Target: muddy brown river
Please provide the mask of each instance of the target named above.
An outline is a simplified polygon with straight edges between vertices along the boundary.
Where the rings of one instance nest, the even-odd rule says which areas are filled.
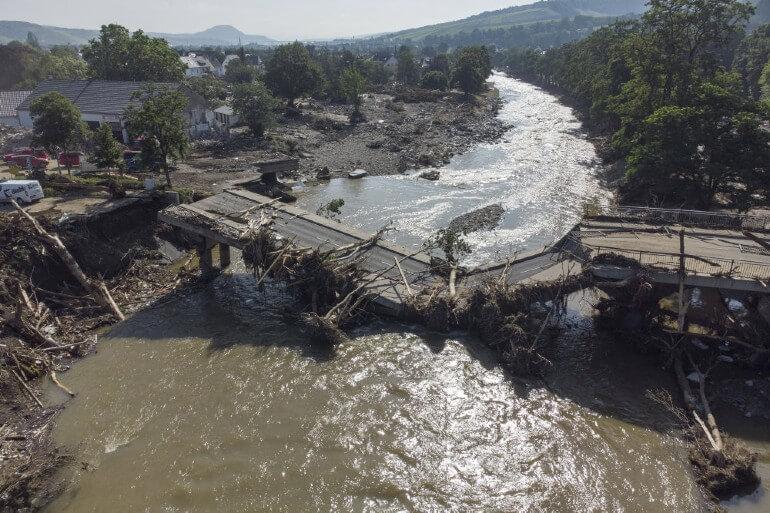
[[[102,336],[98,352],[60,377],[77,395],[58,418],[54,437],[72,453],[72,463],[64,473],[66,490],[47,512],[445,512],[583,512],[700,512],[706,508],[691,475],[685,447],[670,433],[670,420],[644,393],[669,381],[652,356],[640,355],[622,341],[608,340],[595,333],[589,314],[593,296],[580,294],[571,297],[563,331],[549,356],[554,363],[545,380],[521,380],[505,375],[482,345],[466,334],[440,335],[402,324],[378,323],[361,329],[333,352],[309,345],[301,332],[282,321],[281,314],[293,301],[277,288],[256,292],[253,278],[237,271],[143,311]],[[547,220],[566,226],[578,210],[579,200],[598,192],[588,166],[575,180],[567,205],[549,205],[541,217],[528,210],[519,213],[540,222],[531,234],[531,247],[559,233]],[[499,231],[473,240],[479,250],[491,255],[502,243],[526,249],[528,237],[525,225],[516,219],[516,203],[531,206],[523,197],[506,204],[507,216]],[[497,75],[497,82],[507,101],[554,105],[554,98],[531,86]],[[731,511],[768,511],[765,491],[731,505]],[[454,203],[453,216],[472,208],[465,188],[432,212],[443,212]],[[542,119],[532,126],[573,126],[574,118]],[[407,240],[441,220],[439,214],[403,235]],[[558,138],[583,136],[566,128]],[[61,400],[56,390],[50,390],[49,401]],[[544,146],[547,158],[560,149]],[[348,204],[368,208],[361,198]],[[562,106],[558,116],[573,116]]]

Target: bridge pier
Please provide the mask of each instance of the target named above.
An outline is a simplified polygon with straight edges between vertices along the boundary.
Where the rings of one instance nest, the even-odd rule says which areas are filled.
[[[200,268],[203,275],[214,275],[227,269],[231,264],[231,250],[229,244],[219,243],[202,236],[197,250],[200,261]],[[213,250],[218,245],[219,261],[219,267],[214,267]]]
[[[202,237],[197,248],[197,252],[199,257],[201,273],[205,276],[210,276],[216,273],[213,264],[213,255],[212,250],[215,244],[214,242],[209,239]]]
[[[231,255],[230,246],[221,242],[219,245],[219,257],[220,269],[224,271],[231,265]]]

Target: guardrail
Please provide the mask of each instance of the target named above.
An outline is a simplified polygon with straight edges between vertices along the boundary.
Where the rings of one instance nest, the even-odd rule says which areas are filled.
[[[770,265],[762,262],[743,260],[733,260],[715,257],[701,257],[685,254],[685,270],[688,274],[705,275],[717,277],[735,277],[765,281],[770,279]],[[608,247],[594,247],[582,245],[585,250],[590,253],[589,260],[602,254],[611,255],[616,255],[633,260],[645,267],[667,271],[678,271],[680,263],[680,254],[643,251],[622,250]]]
[[[609,209],[602,215],[612,217],[617,217],[624,220],[646,223],[677,224],[688,226],[766,231],[770,228],[770,216],[745,215],[720,212],[712,212],[692,210],[670,209],[630,206],[616,206]]]

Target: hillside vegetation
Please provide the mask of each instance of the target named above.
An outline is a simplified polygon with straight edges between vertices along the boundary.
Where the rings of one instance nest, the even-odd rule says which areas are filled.
[[[651,0],[651,7],[640,20],[620,22],[596,31],[584,40],[545,52],[512,48],[501,61],[512,74],[566,93],[583,115],[585,124],[608,135],[607,158],[622,162],[626,170],[621,192],[626,202],[691,206],[704,209],[717,204],[746,209],[765,202],[770,195],[770,134],[765,128],[770,112],[770,26],[761,26],[748,33],[745,28],[755,14],[754,6],[734,0]]]
[[[607,17],[642,13],[645,8],[646,0],[543,0],[535,3],[482,13],[460,20],[402,31],[389,35],[388,37],[401,40],[409,39],[418,42],[430,36],[441,37],[456,35],[462,32],[485,31],[504,29],[509,29],[516,26],[560,20],[577,16]]]

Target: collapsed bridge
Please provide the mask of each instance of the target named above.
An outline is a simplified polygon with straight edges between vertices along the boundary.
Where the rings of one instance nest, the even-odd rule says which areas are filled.
[[[333,249],[370,240],[372,236],[355,228],[250,191],[234,188],[194,203],[173,206],[159,212],[159,220],[199,237],[199,250],[202,272],[207,273],[215,271],[213,249],[218,248],[220,270],[230,265],[230,248],[243,249],[245,243],[244,236],[250,223],[266,213],[273,218],[271,227],[279,235],[298,247]],[[368,249],[360,267],[370,276],[379,276],[368,287],[375,308],[395,316],[400,314],[409,296],[433,284],[439,277],[431,261],[430,255],[423,251],[411,251],[404,247],[378,238]],[[477,279],[487,275],[499,275],[504,268],[509,280],[522,281],[560,264],[558,251],[552,246],[541,251],[519,256],[507,262],[494,264],[470,271],[466,274]]]

